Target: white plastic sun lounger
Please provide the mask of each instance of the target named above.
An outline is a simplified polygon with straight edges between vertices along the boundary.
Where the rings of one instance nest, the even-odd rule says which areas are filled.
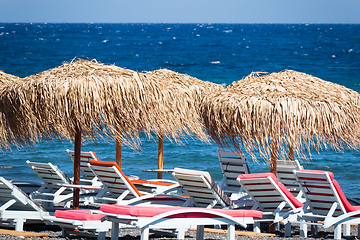
[[[332,226],[334,226],[334,239],[341,239],[341,229],[344,225],[344,229],[343,236],[350,236],[350,224],[357,224],[359,229],[360,223],[360,206],[354,206],[349,203],[344,194],[339,184],[334,178],[334,174],[328,171],[314,170],[299,170],[294,172],[300,184],[306,200],[303,213],[300,217],[301,222],[300,227],[300,237],[307,237],[307,225],[321,225],[325,228]],[[318,221],[324,221],[323,224],[316,222]],[[360,235],[360,231],[358,231],[358,236]]]
[[[95,175],[88,166],[89,160],[98,161],[100,161],[96,156],[95,152],[81,152],[80,155],[80,172],[82,184],[89,184],[95,187],[99,187],[102,185]],[[66,151],[69,156],[74,163],[74,151],[67,149]]]
[[[301,166],[298,160],[291,161],[285,160],[277,160],[277,163],[276,176],[280,182],[284,184],[287,189],[301,201],[305,203],[305,199],[302,198],[302,193],[300,185],[295,176],[293,172],[295,170],[299,170],[303,169],[303,166]]]
[[[119,232],[119,223],[125,224],[141,229],[141,240],[145,240],[149,239],[149,229],[178,229],[178,239],[184,239],[185,230],[193,226],[197,226],[197,239],[203,239],[204,235],[204,225],[227,225],[228,231],[226,239],[235,240],[235,225],[239,225],[246,228],[248,224],[254,224],[254,218],[259,219],[263,216],[261,211],[247,210],[212,209],[192,207],[161,207],[121,205],[111,205],[103,204],[100,209],[106,215],[105,219],[112,222],[111,240],[117,240]]]
[[[44,163],[32,162],[28,161],[25,161],[38,176],[43,182],[42,186],[36,191],[31,193],[30,197],[34,200],[42,201],[45,206],[53,206],[53,205],[61,202],[65,202],[68,208],[73,197],[73,188],[80,188],[80,201],[84,201],[84,204],[88,204],[93,202],[93,198],[96,190],[99,191],[101,187],[95,187],[87,185],[73,185],[71,180],[56,166],[50,163]]]
[[[255,173],[253,174],[246,174],[240,175],[237,179],[243,188],[255,203],[252,209],[262,211],[264,214],[262,221],[271,221],[275,223],[282,221],[285,225],[285,236],[291,236],[291,223],[297,221],[297,211],[301,212],[303,205],[276,177],[273,173]],[[256,221],[255,231],[260,232],[260,221]]]
[[[249,174],[250,172],[247,162],[247,160],[243,157],[241,153],[237,152],[221,150],[217,149],[217,153],[222,173],[223,178],[220,184],[221,189],[230,196],[230,198],[234,200],[242,198],[247,196],[246,192],[244,192],[239,183],[236,179],[239,175],[244,174]]]
[[[107,231],[111,228],[111,222],[105,221],[101,221],[101,218],[105,217],[105,215],[93,213],[91,213],[91,210],[84,210],[56,210],[54,216],[50,216],[44,217],[45,224],[61,226],[62,230],[62,236],[67,238],[70,234],[74,234],[77,236],[91,237],[96,236],[98,240],[105,240],[105,236]],[[90,234],[87,232],[91,232]]]
[[[89,166],[90,168],[96,176],[102,183],[102,189],[95,197],[96,202],[106,203],[129,204],[139,204],[144,202],[149,203],[153,201],[157,202],[158,204],[169,205],[174,205],[179,206],[183,205],[186,200],[183,196],[167,195],[167,191],[171,191],[179,186],[178,184],[167,183],[163,183],[157,182],[153,183],[148,180],[149,184],[158,184],[163,187],[163,192],[158,194],[154,194],[146,192],[139,191],[134,182],[136,180],[130,181],[126,175],[124,175],[120,167],[115,162],[111,162],[97,161],[89,160]]]
[[[255,203],[250,200],[231,200],[221,188],[215,182],[209,173],[205,171],[192,170],[179,168],[174,168],[173,175],[183,189],[190,197],[186,204],[183,206],[193,206],[207,208],[229,208],[250,207]]]
[[[11,227],[15,227],[15,231],[23,231],[23,227],[24,223],[30,222],[35,220],[38,221],[42,221],[43,217],[50,216],[49,212],[45,211],[41,206],[37,204],[32,200],[23,192],[17,187],[2,177],[0,177],[0,224],[4,226]]]

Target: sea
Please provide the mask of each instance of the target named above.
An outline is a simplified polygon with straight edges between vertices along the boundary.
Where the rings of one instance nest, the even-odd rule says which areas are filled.
[[[165,68],[226,86],[245,77],[252,72],[277,72],[290,69],[310,74],[325,80],[340,84],[359,92],[360,88],[360,24],[175,24],[154,24],[142,23],[111,24],[89,23],[80,24],[58,23],[0,23],[0,70],[20,77],[24,77],[53,68],[77,58],[99,61],[138,71],[148,71]],[[58,167],[71,178],[73,171],[73,164],[65,149],[74,149],[74,143],[66,140],[42,141],[36,145],[19,148],[12,146],[0,153],[0,176],[10,180],[41,181],[27,165],[26,160],[41,162],[50,162]],[[297,158],[306,169],[318,169],[332,171],[347,197],[360,197],[360,153],[355,149],[347,149],[340,151],[322,149],[318,152],[313,150],[306,160]],[[196,139],[187,138],[179,143],[167,139],[164,143],[164,169],[178,167],[208,171],[217,182],[221,183],[222,175],[216,151],[218,148],[214,142],[206,143]],[[143,179],[156,179],[156,173],[141,171],[145,169],[157,169],[157,139],[142,136],[141,149],[134,150],[124,145],[122,152],[122,169],[125,174],[136,175]],[[94,151],[101,161],[115,161],[115,142],[108,140],[89,142],[83,139],[81,151]],[[268,172],[270,167],[266,158],[255,162],[246,154],[251,172]],[[171,173],[165,173],[164,178],[173,179]]]

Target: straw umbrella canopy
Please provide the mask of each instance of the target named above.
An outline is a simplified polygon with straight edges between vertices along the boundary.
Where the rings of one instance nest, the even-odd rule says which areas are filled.
[[[74,183],[79,184],[79,165],[81,141],[82,134],[93,140],[107,136],[121,142],[134,146],[138,143],[140,131],[150,135],[151,131],[159,134],[160,130],[167,137],[177,138],[183,134],[186,134],[189,128],[185,118],[179,119],[177,109],[170,114],[168,99],[177,99],[172,93],[165,90],[156,82],[146,78],[140,73],[110,65],[101,64],[95,61],[79,60],[71,63],[64,63],[58,67],[30,76],[5,87],[0,97],[0,110],[4,115],[8,132],[14,136],[21,143],[27,144],[39,138],[46,139],[58,138],[63,139],[75,140]],[[78,193],[74,192],[74,203],[78,202]]]
[[[241,145],[256,160],[253,150],[258,150],[263,158],[270,158],[271,172],[276,173],[276,161],[278,153],[285,155],[288,149],[290,161],[295,153],[305,157],[304,147],[310,153],[312,147],[316,149],[332,147],[338,150],[348,147],[358,148],[360,139],[360,94],[343,86],[322,80],[318,78],[304,73],[289,70],[265,75],[258,73],[253,73],[241,80],[233,83],[227,87],[226,91],[222,91],[205,97],[202,106],[202,114],[208,132],[219,145],[226,146],[232,145],[239,150]]]
[[[178,112],[180,119],[186,119],[189,132],[206,141],[209,137],[205,134],[205,130],[200,116],[199,107],[203,97],[207,94],[224,89],[224,87],[218,84],[198,79],[189,75],[180,73],[166,69],[160,69],[145,73],[146,77],[158,82],[165,89],[170,93],[174,94],[177,98],[173,98],[173,107],[169,109],[174,113],[174,109],[178,109]],[[158,153],[158,169],[163,169],[163,136],[160,132],[159,138]],[[158,178],[162,179],[162,173],[158,171]]]
[[[8,74],[4,72],[1,69],[0,72],[0,87],[1,87],[5,84],[7,84],[20,79],[20,78],[14,75]]]
[[[0,133],[1,131],[0,139],[0,143],[1,149],[4,149],[9,148],[9,143],[12,142],[13,142],[12,136],[8,134],[8,133],[6,130],[6,125],[3,117],[3,113],[1,111],[0,114]],[[14,75],[8,74],[0,70],[0,93],[7,84],[11,84],[12,82],[20,80],[20,78]]]

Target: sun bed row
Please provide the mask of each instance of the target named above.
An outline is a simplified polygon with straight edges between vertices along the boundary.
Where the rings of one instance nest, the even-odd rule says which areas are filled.
[[[185,191],[189,197],[172,195],[144,193],[138,190],[133,182],[123,174],[120,168],[114,163],[98,161],[92,154],[87,160],[87,168],[91,170],[96,181],[101,182],[102,190],[95,195],[94,199],[117,203],[117,205],[136,205],[135,209],[141,205],[162,206],[166,205],[183,206],[180,211],[189,211],[188,206],[195,206],[196,211],[201,211],[202,208],[214,208],[233,209],[241,207],[246,207],[253,210],[261,210],[262,218],[253,221],[255,231],[259,231],[259,223],[264,221],[281,222],[285,223],[285,236],[290,236],[290,227],[293,222],[301,223],[301,235],[306,237],[308,221],[324,221],[324,227],[335,225],[334,238],[339,239],[341,235],[341,225],[345,225],[344,236],[349,234],[349,223],[359,223],[358,212],[360,207],[353,207],[348,203],[339,186],[333,178],[333,174],[329,172],[309,170],[295,170],[293,174],[299,184],[299,190],[303,191],[306,201],[304,205],[271,173],[252,174],[239,174],[236,181],[251,200],[233,200],[218,186],[207,172],[175,168],[173,176]],[[1,191],[11,191],[6,200],[1,200],[1,220],[15,226],[17,230],[21,230],[23,222],[34,219],[61,224],[55,220],[62,217],[56,216],[51,216],[51,212],[44,210],[40,206],[26,203],[31,200],[18,189],[13,187],[4,179],[0,179],[2,183]],[[32,209],[27,212],[37,212],[33,215],[18,215],[13,209],[25,204]],[[128,218],[126,213],[122,218],[108,214],[101,218],[113,221],[113,225],[117,229],[117,224]],[[81,226],[87,228],[92,225],[86,220],[67,221],[61,220],[67,222],[64,226]],[[107,227],[92,229],[99,234],[110,227],[109,222]],[[80,213],[86,216],[94,216],[89,211]],[[146,239],[147,232],[150,227],[144,228],[145,232],[143,238]],[[42,169],[44,175],[49,171]],[[225,224],[225,218],[220,221]],[[64,185],[57,185],[61,189]],[[161,189],[166,189],[163,184]],[[117,219],[122,219],[116,224]],[[51,173],[49,178],[53,179]],[[222,167],[222,170],[229,170]],[[9,213],[14,214],[9,217]]]

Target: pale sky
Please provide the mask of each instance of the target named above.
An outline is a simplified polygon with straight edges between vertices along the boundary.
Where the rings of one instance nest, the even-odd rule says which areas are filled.
[[[0,22],[32,22],[63,23],[61,22],[74,23],[360,23],[360,0],[56,0],[0,0]]]

